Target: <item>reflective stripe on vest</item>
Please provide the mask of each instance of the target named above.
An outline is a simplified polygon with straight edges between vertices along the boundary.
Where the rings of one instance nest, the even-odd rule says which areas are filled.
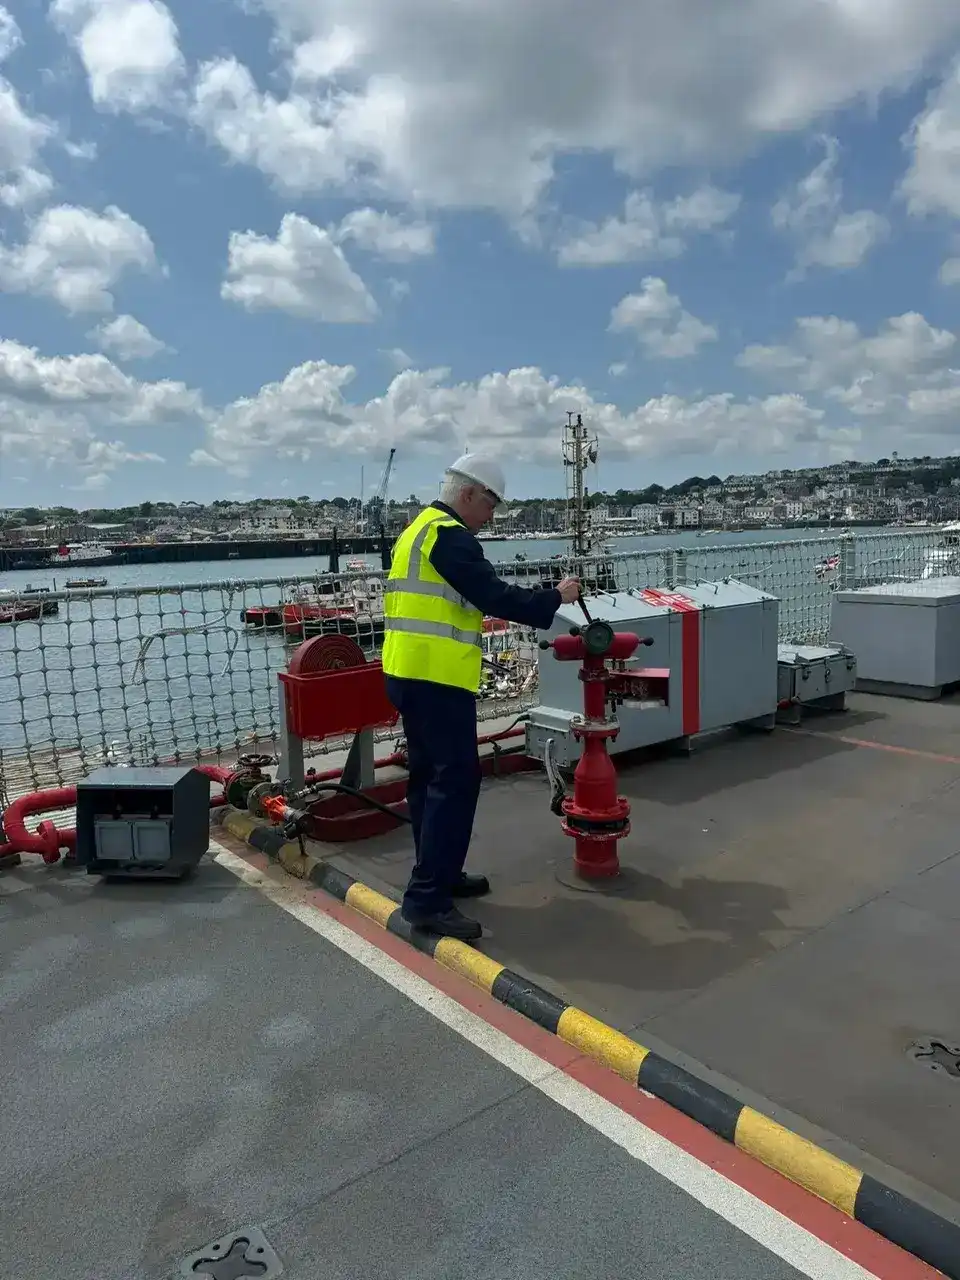
[[[416,619],[391,618],[387,617],[385,621],[385,630],[454,640],[460,643],[482,647],[482,632],[462,630],[451,625]]]

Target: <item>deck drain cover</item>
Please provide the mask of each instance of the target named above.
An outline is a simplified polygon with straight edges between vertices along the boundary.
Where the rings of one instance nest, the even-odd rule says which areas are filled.
[[[272,1280],[282,1274],[283,1268],[279,1258],[260,1229],[249,1227],[231,1233],[195,1252],[180,1264],[180,1275],[195,1280]]]
[[[960,1046],[932,1038],[912,1043],[906,1055],[919,1064],[944,1073],[954,1078],[960,1079]]]

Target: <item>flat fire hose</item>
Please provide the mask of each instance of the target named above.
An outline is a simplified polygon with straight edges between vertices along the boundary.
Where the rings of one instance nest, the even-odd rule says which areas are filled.
[[[550,810],[557,816],[562,816],[562,804],[566,797],[566,786],[556,766],[554,754],[555,739],[551,737],[544,743],[544,766],[551,789],[551,795]]]

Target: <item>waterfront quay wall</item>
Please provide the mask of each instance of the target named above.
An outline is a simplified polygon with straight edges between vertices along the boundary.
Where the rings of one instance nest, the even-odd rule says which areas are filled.
[[[318,538],[301,538],[200,541],[178,541],[158,543],[103,543],[113,552],[113,559],[102,564],[148,564],[329,556],[334,542],[330,537]],[[55,546],[39,547],[0,546],[0,571],[10,571],[15,567],[40,569],[50,567],[50,560],[57,550]],[[371,536],[348,535],[337,538],[337,548],[341,555],[357,555],[375,553],[379,550],[379,539]],[[79,560],[62,567],[69,568],[96,562]]]

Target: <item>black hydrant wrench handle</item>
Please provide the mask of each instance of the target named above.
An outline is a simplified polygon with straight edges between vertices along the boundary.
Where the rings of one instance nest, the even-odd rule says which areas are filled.
[[[578,596],[578,603],[583,613],[588,624],[592,624],[593,620],[588,610],[584,599],[581,592]]]

